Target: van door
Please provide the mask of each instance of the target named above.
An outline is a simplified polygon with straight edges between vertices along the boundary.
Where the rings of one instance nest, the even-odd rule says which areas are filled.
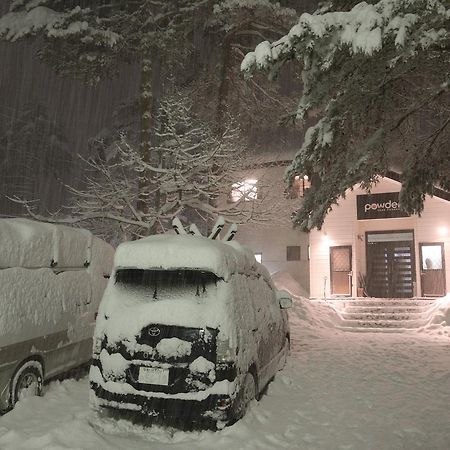
[[[280,308],[278,299],[276,295],[275,291],[268,286],[269,290],[268,294],[269,306],[270,314],[272,319],[270,324],[269,329],[271,333],[271,340],[273,343],[273,353],[272,358],[277,357],[283,348],[285,343],[285,339],[282,313]]]
[[[91,300],[91,284],[90,277],[86,270],[69,270],[57,273],[55,277],[55,291],[51,294],[58,297],[53,299],[54,304],[59,304],[61,319],[55,326],[56,333],[52,336],[52,341],[46,355],[46,372],[49,376],[87,362],[90,358],[92,346],[92,327],[86,319],[87,308]]]
[[[248,283],[250,287],[249,295],[252,303],[255,315],[255,324],[252,331],[257,347],[257,361],[255,361],[259,370],[264,369],[270,362],[273,356],[270,328],[271,326],[272,320],[267,299],[267,294],[265,288],[266,284],[261,279],[257,278],[248,277]]]
[[[259,350],[258,356],[259,356],[260,381],[263,386],[272,378],[276,371],[276,367],[277,357],[285,340],[281,338],[282,322],[281,313],[277,304],[274,291],[267,282],[260,277],[256,282],[258,287],[253,295],[257,294],[257,298],[253,297],[255,302],[255,307],[258,323],[258,327],[260,335]]]

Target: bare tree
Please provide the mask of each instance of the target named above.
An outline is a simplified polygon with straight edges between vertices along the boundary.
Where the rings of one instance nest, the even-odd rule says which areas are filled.
[[[86,176],[83,189],[68,187],[73,197],[69,216],[59,214],[49,217],[37,216],[33,208],[35,204],[16,198],[15,200],[26,207],[29,214],[40,220],[69,223],[81,223],[98,235],[113,241],[119,241],[171,229],[171,220],[178,215],[184,222],[195,222],[205,231],[220,214],[229,222],[263,222],[268,220],[274,205],[265,202],[272,191],[261,178],[258,187],[259,196],[254,195],[253,189],[246,189],[240,184],[243,178],[242,169],[244,165],[245,149],[240,142],[239,129],[231,123],[226,124],[220,135],[194,113],[192,105],[184,95],[177,93],[162,101],[156,119],[155,136],[150,159],[142,156],[138,146],[131,142],[125,134],[119,134],[116,141],[108,145],[95,156],[84,160]],[[239,198],[227,202],[227,194],[233,190],[239,193]],[[138,208],[138,201],[146,201],[146,209]]]

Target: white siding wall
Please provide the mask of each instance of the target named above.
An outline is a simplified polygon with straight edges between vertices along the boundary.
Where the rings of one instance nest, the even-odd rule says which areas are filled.
[[[270,227],[254,225],[240,225],[236,237],[238,241],[252,249],[256,253],[262,253],[262,262],[267,268],[271,274],[280,271],[289,272],[308,293],[309,291],[309,271],[308,250],[309,240],[307,234],[286,226]],[[286,246],[300,246],[300,261],[287,261]]]
[[[414,230],[416,262],[416,269],[417,283],[416,294],[421,296],[419,249],[419,242],[443,242],[445,250],[447,292],[450,292],[450,202],[437,198],[427,198],[424,211],[421,217],[415,216],[404,218],[368,220],[357,221],[356,196],[367,193],[356,186],[353,191],[348,191],[346,198],[340,201],[327,216],[321,231],[314,230],[310,234],[311,257],[310,272],[310,291],[312,297],[330,297],[330,261],[329,246],[351,245],[353,259],[352,263],[353,271],[352,295],[356,296],[357,281],[358,273],[365,273],[366,264],[365,251],[366,231]],[[372,189],[371,193],[396,192],[400,191],[400,183],[385,177]]]
[[[253,223],[242,223],[238,225],[238,231],[235,239],[250,248],[256,253],[262,253],[262,262],[268,269],[272,273],[283,271],[290,273],[301,285],[309,293],[309,266],[308,255],[309,235],[293,228],[291,218],[292,213],[300,207],[301,199],[287,199],[284,193],[286,186],[283,179],[286,167],[281,166],[250,169],[237,174],[237,181],[242,181],[246,179],[258,179],[258,198],[256,202],[250,201],[241,203],[244,213],[240,219],[245,220],[245,212],[254,212]],[[301,246],[301,261],[287,261],[286,246]],[[226,205],[226,196],[220,201]],[[238,218],[230,218],[239,222]]]
[[[355,243],[357,231],[356,214],[356,198],[355,191],[349,191],[346,198],[340,201],[338,205],[334,205],[332,210],[327,216],[321,231],[314,230],[310,232],[310,251],[311,255],[310,266],[310,295],[315,298],[330,297],[330,247],[335,246],[348,245],[352,246],[352,266],[355,267]]]
[[[416,254],[417,266],[419,270],[419,252],[418,243],[423,243],[440,242],[444,243],[445,259],[447,293],[450,293],[450,202],[435,197],[431,198],[427,197],[423,214],[417,219],[416,236]],[[419,296],[421,292],[419,283],[418,290]],[[417,273],[419,277],[420,272]]]

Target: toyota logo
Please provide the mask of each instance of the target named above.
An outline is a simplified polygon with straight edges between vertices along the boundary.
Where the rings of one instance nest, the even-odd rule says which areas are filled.
[[[154,337],[159,336],[161,332],[159,328],[153,327],[154,328],[150,328],[148,332],[149,336]]]

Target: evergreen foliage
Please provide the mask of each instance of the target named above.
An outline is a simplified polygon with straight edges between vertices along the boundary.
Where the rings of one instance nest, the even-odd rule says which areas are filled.
[[[303,93],[298,106],[289,118],[303,120],[309,116],[317,117],[316,124],[307,130],[303,144],[286,174],[287,181],[291,183],[295,175],[308,174],[313,181],[313,186],[294,220],[303,229],[320,228],[328,211],[345,195],[346,190],[358,183],[368,189],[390,170],[401,172],[402,189],[400,198],[403,209],[410,213],[421,213],[426,194],[433,195],[437,186],[450,191],[450,104],[449,100],[450,34],[450,8],[441,0],[381,0],[374,4],[359,3],[349,11],[334,10],[334,2],[329,2],[314,15],[303,14],[289,33],[273,43],[263,42],[245,57],[241,69],[249,75],[259,70],[266,70],[273,78],[287,61],[296,60],[302,64]]]
[[[0,180],[0,192],[9,198],[18,197],[32,201],[40,200],[36,211],[42,213],[59,208],[57,198],[65,193],[64,185],[70,177],[70,169],[74,169],[74,159],[70,151],[64,131],[58,122],[51,118],[46,105],[35,101],[27,104],[19,111],[12,111],[6,108],[2,110],[2,122],[0,126],[0,172],[2,176]]]

